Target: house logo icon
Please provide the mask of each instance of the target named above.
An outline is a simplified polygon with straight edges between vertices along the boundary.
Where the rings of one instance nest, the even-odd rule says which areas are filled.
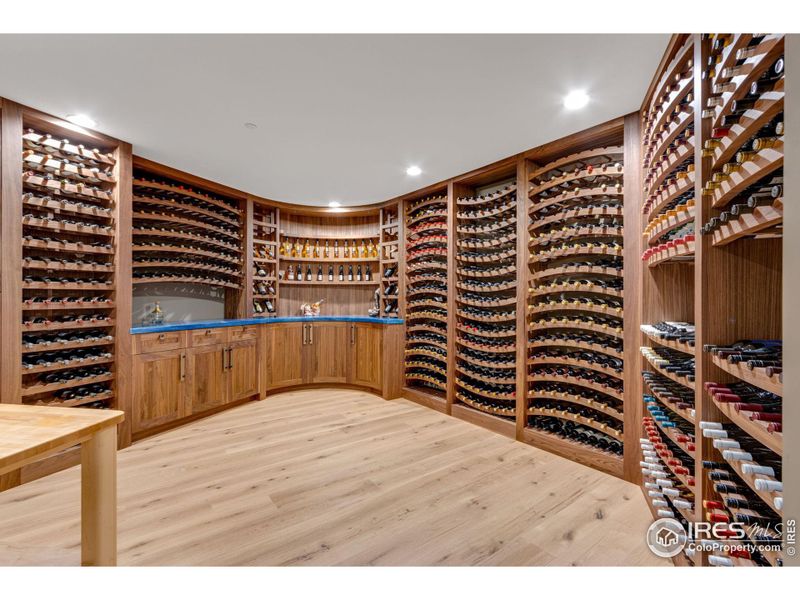
[[[670,518],[663,518],[656,521],[648,528],[646,537],[649,548],[655,555],[666,558],[670,558],[676,555],[682,551],[687,541],[687,537],[685,529],[677,520]]]

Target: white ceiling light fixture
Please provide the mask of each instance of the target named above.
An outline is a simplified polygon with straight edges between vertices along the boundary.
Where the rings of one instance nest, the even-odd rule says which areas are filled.
[[[589,103],[590,97],[584,90],[575,90],[565,95],[563,102],[564,107],[569,110],[575,110],[583,108]]]
[[[96,126],[96,122],[88,116],[84,114],[70,114],[65,117],[69,122],[82,127],[93,128]]]
[[[422,172],[421,168],[415,165],[409,166],[406,170],[407,175],[412,176],[419,176]]]
[[[250,122],[245,122],[244,125],[245,128],[249,130],[254,130],[257,128],[257,124]]]
[[[341,207],[341,203],[337,201],[330,201],[327,205],[331,208],[339,208]]]

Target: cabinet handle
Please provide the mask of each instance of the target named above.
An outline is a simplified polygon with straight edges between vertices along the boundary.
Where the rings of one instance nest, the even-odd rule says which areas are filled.
[[[163,334],[159,334],[158,339],[159,341],[164,340],[166,336],[162,333]]]
[[[354,337],[355,331],[355,325],[351,323],[350,332],[350,341],[351,345],[354,345],[355,339],[355,335]]]
[[[309,344],[312,344],[313,346],[313,324],[309,324],[308,326],[309,330]]]
[[[185,381],[186,373],[186,354],[181,352],[180,357],[180,365],[179,369],[180,373],[180,381]]]
[[[306,345],[307,343],[306,331],[307,325],[305,324],[303,324],[302,331],[303,338],[302,339],[302,345]]]
[[[230,346],[228,349],[228,368],[231,369],[233,368],[232,355],[232,349]]]

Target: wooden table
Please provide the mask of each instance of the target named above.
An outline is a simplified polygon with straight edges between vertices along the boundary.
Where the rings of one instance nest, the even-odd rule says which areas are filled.
[[[125,418],[122,411],[35,406],[16,404],[0,404],[0,476],[77,444],[81,444],[81,472],[82,476],[81,505],[82,530],[81,535],[82,565],[111,566],[116,564],[117,507],[116,502],[116,454],[117,438],[116,425]]]

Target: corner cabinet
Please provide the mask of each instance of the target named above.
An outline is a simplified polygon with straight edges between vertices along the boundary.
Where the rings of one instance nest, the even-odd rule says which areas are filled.
[[[349,358],[350,365],[348,383],[378,390],[382,390],[383,352],[383,326],[379,324],[367,323],[350,323]]]

